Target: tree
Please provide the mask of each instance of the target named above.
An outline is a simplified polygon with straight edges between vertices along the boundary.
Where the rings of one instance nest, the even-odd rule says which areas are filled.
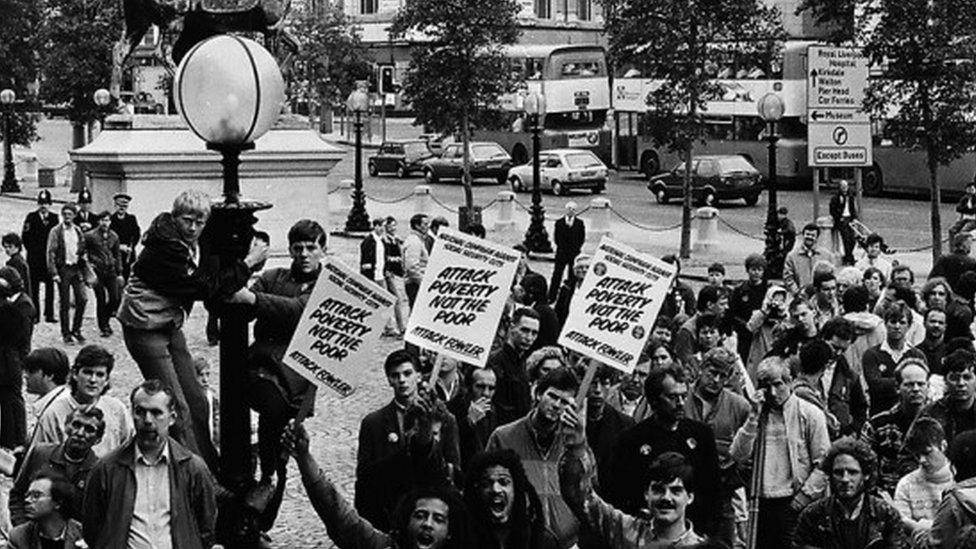
[[[43,12],[37,40],[42,82],[39,94],[44,102],[66,106],[67,115],[73,126],[73,147],[82,147],[85,143],[86,125],[99,119],[100,113],[92,98],[95,90],[110,87],[113,64],[113,46],[121,38],[123,27],[121,4],[118,0],[46,0],[42,5]],[[73,189],[84,180],[77,173]]]
[[[291,29],[301,45],[296,57],[294,70],[289,72],[289,86],[291,99],[305,100],[310,106],[314,100],[321,105],[323,116],[328,116],[332,105],[342,103],[354,87],[355,81],[369,78],[371,67],[366,51],[355,28],[345,15],[340,4],[327,2],[316,5],[308,4],[295,15]],[[310,119],[312,115],[310,107],[309,113]]]
[[[766,7],[758,0],[608,0],[608,32],[611,57],[616,66],[629,64],[639,68],[645,77],[658,81],[659,85],[647,97],[646,127],[657,146],[683,153],[685,172],[680,254],[683,259],[690,257],[692,163],[694,144],[703,140],[706,128],[702,114],[709,99],[722,94],[714,79],[717,67],[714,60],[726,58],[731,47],[739,58],[752,58],[768,75],[784,34],[777,9]]]
[[[30,100],[28,86],[37,80],[37,63],[34,41],[37,24],[40,19],[38,4],[35,0],[0,0],[0,14],[3,14],[3,39],[0,39],[0,89],[10,88],[16,92],[19,99]],[[35,117],[30,114],[19,112],[12,117],[11,126],[12,143],[27,145],[37,138]],[[7,138],[3,134],[3,125],[0,123],[0,137]]]
[[[501,123],[497,106],[499,95],[514,92],[519,82],[512,73],[501,47],[516,43],[520,33],[516,17],[521,7],[517,0],[409,0],[398,12],[390,30],[392,37],[403,38],[412,32],[423,36],[414,47],[411,62],[403,83],[403,94],[415,113],[416,123],[443,134],[460,134],[464,152],[462,183],[467,214],[473,214],[473,197],[471,187],[469,143],[473,129],[498,127]]]
[[[795,12],[798,15],[805,11],[809,11],[813,17],[815,23],[818,28],[827,30],[827,34],[824,38],[827,42],[840,44],[854,39],[855,33],[855,0],[802,0]],[[864,2],[868,4],[873,2]]]
[[[867,110],[884,123],[884,133],[896,142],[925,153],[930,189],[933,262],[941,255],[942,230],[939,206],[941,195],[938,166],[948,164],[976,146],[976,125],[972,122],[976,108],[976,43],[972,34],[976,24],[976,9],[966,0],[876,0],[868,9],[868,16],[878,23],[866,36],[865,52],[874,66],[881,69],[882,76],[870,82],[865,102]]]

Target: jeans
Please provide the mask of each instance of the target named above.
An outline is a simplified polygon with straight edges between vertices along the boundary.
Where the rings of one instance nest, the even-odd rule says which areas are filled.
[[[386,288],[396,299],[393,309],[397,328],[401,333],[405,331],[407,318],[409,316],[408,299],[406,292],[404,280],[402,277],[387,273],[385,277]]]
[[[405,283],[405,291],[407,296],[410,309],[412,311],[417,296],[419,292],[420,283],[419,281],[415,282],[407,280]]]
[[[103,330],[109,327],[109,320],[116,312],[119,305],[120,297],[120,288],[118,282],[118,277],[113,273],[106,273],[104,274],[98,274],[96,281],[93,287],[96,301],[96,312],[98,327]]]
[[[760,498],[759,503],[758,523],[757,548],[770,548],[791,547],[793,534],[796,525],[797,515],[790,507],[792,496],[782,498]]]
[[[33,270],[30,271],[31,283],[31,297],[37,311],[37,317],[41,317],[42,306],[40,299],[40,288],[43,283],[45,286],[45,297],[43,305],[43,313],[46,320],[52,320],[54,317],[54,296],[55,290],[53,282],[46,269],[44,269],[37,273]]]
[[[218,471],[218,456],[212,441],[209,426],[209,406],[205,390],[198,379],[182,330],[174,327],[155,330],[143,330],[123,325],[123,336],[128,351],[139,367],[144,379],[157,379],[172,389],[175,395],[179,420],[173,436],[182,441],[189,449],[203,458],[212,471]]]
[[[61,331],[63,336],[80,332],[87,302],[86,286],[84,279],[84,272],[80,264],[62,266],[59,270],[60,281],[58,281]],[[73,293],[75,310],[73,320],[69,326],[69,314],[71,302],[69,292]]]

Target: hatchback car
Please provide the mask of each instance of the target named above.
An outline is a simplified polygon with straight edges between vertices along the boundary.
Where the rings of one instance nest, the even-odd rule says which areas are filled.
[[[499,145],[493,142],[470,142],[471,166],[471,179],[488,178],[493,179],[500,183],[504,183],[512,163],[510,155]],[[439,157],[430,158],[424,162],[423,173],[427,183],[435,183],[442,179],[460,180],[462,176],[463,164],[463,147],[461,143],[453,143],[445,146],[443,154]]]
[[[414,172],[420,172],[423,166],[423,162],[435,156],[425,140],[412,140],[408,141],[388,141],[383,143],[374,155],[368,158],[368,173],[372,176],[376,176],[381,173],[395,173],[398,178],[405,178]]]
[[[588,189],[595,194],[605,191],[608,174],[607,166],[591,151],[582,149],[555,149],[540,152],[540,189],[551,190],[554,195],[562,195],[573,189]],[[514,167],[509,171],[508,180],[514,192],[531,191],[533,182],[533,163],[531,159],[528,163]]]
[[[763,177],[755,167],[744,157],[737,155],[705,155],[696,157],[692,161],[692,200],[701,205],[711,205],[722,200],[744,199],[747,205],[752,206],[757,203],[763,187]],[[670,171],[651,177],[647,187],[659,203],[666,204],[670,199],[682,197],[685,168],[685,163],[681,162]]]

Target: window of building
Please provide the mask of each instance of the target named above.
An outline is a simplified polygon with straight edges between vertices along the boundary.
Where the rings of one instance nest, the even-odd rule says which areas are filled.
[[[579,20],[584,21],[588,21],[592,19],[592,0],[577,0],[577,15]]]
[[[534,0],[535,6],[535,13],[537,18],[551,18],[551,0]]]
[[[377,12],[378,8],[379,0],[360,0],[360,14],[373,14]]]

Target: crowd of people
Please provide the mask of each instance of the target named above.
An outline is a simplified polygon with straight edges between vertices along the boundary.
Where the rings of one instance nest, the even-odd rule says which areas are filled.
[[[681,276],[674,278],[635,370],[627,375],[558,346],[557,339],[589,267],[584,226],[571,202],[555,225],[556,267],[550,279],[530,267],[525,249],[485,366],[475,367],[401,341],[439,231],[448,220],[415,214],[402,238],[394,218],[377,219],[360,247],[360,272],[397,298],[383,335],[395,347],[382,364],[391,400],[362,418],[356,457],[355,498],[350,502],[317,464],[298,410],[312,385],[281,362],[326,257],[326,233],[316,221],[299,220],[287,232],[290,266],[265,269],[269,237],[255,238],[246,256],[215,274],[203,259],[210,198],[187,190],[141,234],[124,195],[115,196],[116,212],[91,213],[88,193],[53,214],[50,195],[42,192],[21,233],[2,236],[9,262],[0,272],[0,463],[14,479],[5,506],[11,527],[4,532],[11,547],[210,548],[216,543],[215,524],[229,491],[218,482],[219,434],[214,427],[215,397],[206,384],[206,364],[188,350],[183,325],[196,301],[216,315],[229,306],[255,323],[244,369],[247,403],[258,413],[255,478],[243,500],[266,547],[284,495],[289,454],[296,461],[309,501],[338,548],[452,549],[707,547],[976,548],[976,352],[973,332],[976,261],[970,254],[972,234],[954,230],[951,252],[939,259],[920,285],[912,269],[888,258],[878,234],[838,257],[820,245],[820,228],[806,224],[785,261],[783,282],[769,280],[763,255],[745,257],[746,281],[730,284],[723,264],[709,266],[707,280],[696,292]],[[117,323],[127,350],[144,377],[123,402],[106,394],[117,357],[103,345],[88,344],[83,323],[87,284],[96,289],[98,333],[108,339]],[[32,348],[34,324],[59,320],[64,346]],[[852,204],[840,203],[840,218],[857,217]],[[52,284],[58,287],[59,319],[54,316]],[[23,391],[38,396],[28,415]]]

